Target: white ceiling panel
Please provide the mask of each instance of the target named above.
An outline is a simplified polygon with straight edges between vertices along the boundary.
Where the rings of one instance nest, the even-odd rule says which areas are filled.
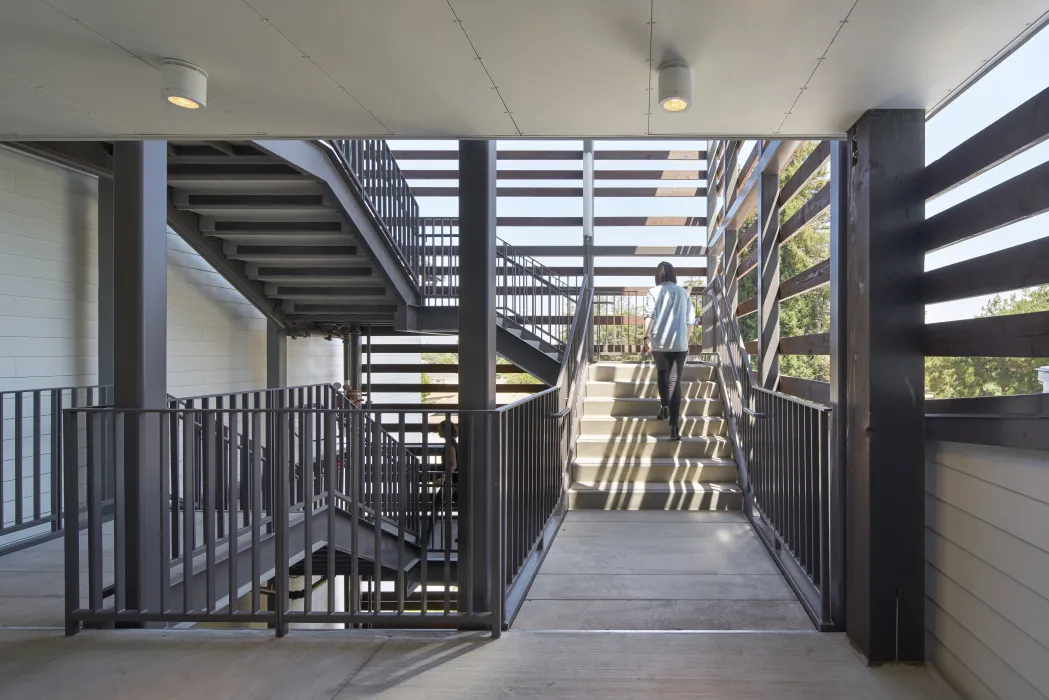
[[[963,82],[1049,10],[1047,0],[1016,0],[988,2],[984,0],[860,0],[784,127],[784,132],[836,133],[846,129],[866,110],[876,108],[932,108]]]
[[[300,4],[279,0],[252,0],[252,5],[270,19],[290,39],[349,90],[391,133],[434,136],[470,136],[497,133],[513,134],[512,124],[446,3],[409,0],[385,0],[381,2],[347,2],[343,0],[314,0],[309,3],[312,12],[303,12]]]
[[[0,138],[252,137],[314,137],[395,135],[399,137],[641,137],[649,134],[686,137],[771,135],[808,136],[842,134],[865,109],[880,107],[931,108],[1047,15],[1048,0],[565,0],[49,0],[0,0]],[[209,108],[189,113],[167,105],[160,97],[159,61],[167,56],[196,63],[209,73]],[[658,63],[679,57],[694,65],[694,107],[684,114],[662,114],[648,90]]]
[[[697,2],[693,0],[659,0],[654,4],[653,61],[655,67],[667,60],[686,60],[694,69],[694,107],[681,114],[666,113],[658,107],[657,92],[653,89],[651,133],[655,134],[702,133],[713,135],[770,134],[777,129],[855,0],[808,0],[804,2],[770,2],[766,0],[734,0],[730,2]]]
[[[647,94],[650,2],[642,0],[536,0],[513,2],[506,0],[450,0],[452,5],[506,102],[523,135],[621,136],[645,133]]]

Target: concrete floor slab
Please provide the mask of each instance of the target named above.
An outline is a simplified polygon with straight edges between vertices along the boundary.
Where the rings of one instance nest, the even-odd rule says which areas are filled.
[[[813,630],[812,623],[796,600],[542,600],[529,599],[514,622],[514,628],[522,630]]]
[[[0,696],[30,700],[75,697],[81,700],[142,697],[154,700],[262,700],[295,698],[417,700],[489,700],[493,698],[539,698],[561,700],[607,697],[629,700],[666,696],[727,700],[762,697],[793,700],[958,700],[936,674],[916,667],[868,668],[851,649],[843,635],[814,633],[678,633],[508,632],[498,641],[481,634],[332,632],[296,633],[280,640],[265,632],[219,632],[192,630],[179,632],[141,631],[85,632],[69,640],[56,633],[0,631]]]
[[[717,600],[773,600],[796,601],[795,595],[780,574],[756,575],[694,575],[669,574],[655,575],[551,574],[540,573],[536,578],[528,592],[528,600]]]
[[[569,537],[586,537],[608,539],[612,538],[617,539],[657,538],[663,540],[670,538],[684,538],[698,542],[715,540],[719,542],[727,542],[745,540],[749,541],[752,528],[748,522],[734,522],[703,521],[693,522],[653,521],[591,521],[565,520],[558,533],[558,538]]]
[[[721,512],[703,511],[672,511],[654,510],[632,511],[572,510],[566,515],[565,523],[588,522],[611,522],[615,523],[634,522],[662,522],[669,523],[704,522],[713,522],[717,523],[736,522],[744,523],[748,522],[745,514],[738,511]]]

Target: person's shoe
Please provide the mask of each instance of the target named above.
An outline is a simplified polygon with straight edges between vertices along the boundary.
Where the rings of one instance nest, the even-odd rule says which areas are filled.
[[[657,419],[667,419],[669,416],[669,410],[667,406],[663,406],[661,405],[658,412]]]
[[[681,437],[679,432],[679,428],[676,424],[672,424],[670,430],[670,441],[680,441]]]

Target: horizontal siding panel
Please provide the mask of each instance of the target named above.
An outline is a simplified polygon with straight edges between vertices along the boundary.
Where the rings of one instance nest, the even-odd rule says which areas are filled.
[[[51,280],[70,280],[75,279],[73,272],[67,264],[48,260],[8,254],[0,250],[0,275],[10,275],[16,277],[24,277]],[[94,265],[85,262],[85,266],[80,272],[83,279],[78,281],[85,285],[97,287],[97,271]]]
[[[966,696],[969,700],[1001,700],[1001,698],[982,682],[956,655],[927,630],[926,635],[926,659],[928,663],[936,667],[948,682],[956,688],[965,688]]]
[[[929,474],[931,479],[926,488],[942,500],[963,510],[1045,551],[1049,551],[1049,507],[1034,499],[975,478],[944,465],[940,465]]]
[[[927,561],[934,568],[960,585],[969,593],[982,601],[997,614],[1010,622],[1044,647],[1049,648],[1049,601],[1032,590],[933,531],[927,531],[926,542]]]
[[[992,446],[939,442],[932,445],[935,461],[976,478],[995,483],[1004,488],[1040,501],[1049,506],[1049,456],[1044,452],[1032,450],[1009,449]]]
[[[1049,599],[1049,554],[1022,540],[928,494],[926,500],[926,523],[929,528],[946,539],[957,544],[984,561],[1037,593],[1044,598]]]
[[[945,648],[986,687],[993,688],[996,700],[1045,700],[1045,696],[1013,668],[990,650],[980,637],[958,622],[932,600],[926,600],[926,626],[931,635]],[[961,691],[963,697],[971,698],[984,697],[973,692],[980,687],[965,684],[965,674],[955,675],[948,673],[949,665],[945,667],[937,665],[948,681]]]
[[[1037,689],[1049,689],[1049,650],[1035,641],[1014,625],[1003,618],[981,600],[964,589],[960,585],[931,566],[926,566],[926,595],[936,603],[937,607],[979,638],[984,645],[1024,679]]]

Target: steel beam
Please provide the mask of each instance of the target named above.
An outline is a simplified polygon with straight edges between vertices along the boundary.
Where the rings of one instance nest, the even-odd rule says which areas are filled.
[[[267,322],[267,389],[283,388],[287,386],[287,345],[288,339],[286,331],[271,320]]]
[[[97,259],[98,281],[98,337],[97,341],[98,363],[97,372],[99,385],[112,387],[114,380],[115,367],[114,352],[115,345],[114,332],[114,220],[113,181],[107,177],[99,177],[97,181],[97,199],[98,205],[97,218],[98,238]]]
[[[919,234],[924,223],[924,197],[919,187],[924,168],[925,114],[920,110],[873,110],[865,113],[849,131],[850,147],[848,234],[845,252],[847,375],[847,635],[870,662],[919,662],[924,659],[925,484],[924,365],[921,338],[926,321],[922,291],[926,243]]]
[[[164,409],[167,405],[166,365],[167,315],[166,143],[161,141],[118,142],[114,147],[113,200],[114,390],[114,406],[125,409]],[[124,421],[123,466],[125,527],[123,549],[118,544],[116,556],[125,558],[126,607],[130,610],[159,612],[161,597],[160,567],[168,565],[162,556],[160,508],[163,499],[161,475],[160,422],[128,413]]]
[[[344,339],[344,381],[349,383],[354,389],[361,389],[362,369],[361,328],[355,325]]]
[[[758,341],[758,371],[760,386],[773,391],[778,388],[780,371],[779,362],[780,329],[779,318],[780,254],[778,237],[779,227],[778,201],[779,195],[779,172],[766,172],[761,174],[758,184],[758,217],[755,223],[758,233],[758,306],[759,318]]]
[[[845,273],[849,209],[848,190],[850,167],[850,142],[846,140],[830,143],[831,230],[830,235],[830,301],[831,307],[829,404],[832,410],[830,417],[830,482],[827,489],[831,512],[829,527],[830,546],[829,550],[831,579],[825,601],[829,601],[829,617],[837,629],[844,629],[847,622],[845,604],[845,541],[846,466],[846,440],[848,403],[847,384],[848,371],[847,294],[848,280]]]
[[[496,407],[496,141],[465,140],[459,142],[460,195],[459,203],[460,267],[471,272],[461,276],[459,294],[459,407],[465,411],[489,411]],[[467,414],[460,427],[460,501],[467,506],[460,513],[459,573],[460,609],[489,610],[503,591],[494,575],[498,569],[490,554],[494,535],[490,523],[490,512],[497,506],[488,499],[492,480],[496,477],[493,426],[486,424],[485,414]]]
[[[591,287],[595,284],[594,277],[595,273],[594,206],[595,189],[594,146],[593,140],[583,140],[583,185],[582,190],[583,212],[583,244],[584,272]],[[592,314],[587,320],[585,341],[588,356],[593,357],[594,337],[594,319]]]

